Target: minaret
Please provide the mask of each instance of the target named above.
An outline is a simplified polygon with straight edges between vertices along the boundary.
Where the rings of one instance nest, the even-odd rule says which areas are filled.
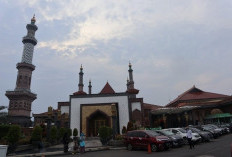
[[[126,83],[127,87],[127,90],[129,90],[129,80],[127,76],[127,85]]]
[[[83,81],[83,77],[84,73],[83,72],[83,68],[81,64],[79,75],[79,82],[78,87],[79,85],[79,91],[82,92],[83,90],[83,85],[84,87]]]
[[[133,71],[131,67],[132,67],[131,63],[129,61],[129,71],[128,69],[129,75],[129,89],[134,89],[134,85],[133,76]]]
[[[83,82],[83,77],[84,73],[83,72],[83,68],[81,64],[79,75],[79,82],[78,86],[79,88],[77,92],[73,93],[73,95],[85,95],[86,94],[83,90],[84,85]]]
[[[34,50],[34,46],[37,44],[37,40],[35,38],[35,33],[38,28],[35,24],[36,21],[35,16],[35,14],[31,20],[31,23],[26,25],[27,31],[27,35],[23,37],[22,41],[24,45],[23,53],[21,62],[16,65],[18,71],[16,85],[14,91],[6,91],[6,95],[10,101],[8,111],[9,121],[14,124],[18,124],[22,126],[27,127],[31,125],[31,116],[30,118],[31,111],[31,107],[32,103],[36,98],[37,95],[31,92],[30,88],[31,84],[32,72],[35,68],[35,67],[32,63],[33,54]]]
[[[92,94],[92,89],[91,80],[89,80],[89,84],[88,88],[89,90],[89,94]]]
[[[134,88],[133,73],[132,66],[130,62],[129,63],[129,71],[128,69],[129,75],[129,81],[127,78],[127,93],[131,94],[130,95],[129,98],[136,98],[136,94],[140,93],[138,92],[140,91]]]

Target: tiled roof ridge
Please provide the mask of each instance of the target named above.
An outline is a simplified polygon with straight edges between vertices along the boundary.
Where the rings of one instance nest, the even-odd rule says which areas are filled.
[[[107,80],[107,82],[101,91],[100,94],[115,94],[115,91],[114,90],[108,82]]]

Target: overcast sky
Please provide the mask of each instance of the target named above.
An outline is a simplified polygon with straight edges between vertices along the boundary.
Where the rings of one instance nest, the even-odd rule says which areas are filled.
[[[99,93],[107,81],[117,93],[126,91],[126,80],[128,76],[128,64],[131,60],[134,75],[135,87],[140,90],[138,97],[144,97],[144,102],[159,105],[165,105],[182,93],[194,85],[204,91],[228,95],[232,95],[232,0],[226,0],[102,0],[40,0],[20,0],[16,1],[0,0],[0,105],[8,106],[9,101],[5,94],[5,90],[14,90],[16,82],[17,73],[16,64],[21,61],[23,49],[22,38],[27,32],[26,27],[35,12],[38,29],[36,36],[38,42],[34,50],[33,63],[36,67],[32,77],[31,91],[38,95],[32,106],[32,113],[39,113],[47,111],[48,105],[57,108],[58,101],[69,101],[69,95],[77,91],[80,66],[83,65],[84,71],[84,91],[88,92],[88,82],[91,78],[93,93]]]

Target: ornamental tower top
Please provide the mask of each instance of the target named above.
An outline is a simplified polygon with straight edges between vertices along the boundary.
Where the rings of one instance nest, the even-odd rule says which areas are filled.
[[[27,24],[26,29],[27,27],[27,35],[23,37],[23,40],[22,41],[24,45],[23,53],[21,62],[24,63],[32,64],[33,53],[34,51],[34,47],[37,43],[37,41],[35,37],[35,33],[38,28],[35,24],[36,21],[35,16],[35,14],[31,20],[31,24]]]

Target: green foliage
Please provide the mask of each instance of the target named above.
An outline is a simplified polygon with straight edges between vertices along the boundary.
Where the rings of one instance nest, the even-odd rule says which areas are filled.
[[[56,126],[52,126],[51,129],[50,133],[50,137],[51,143],[54,143],[56,141],[57,137],[57,130]]]
[[[104,126],[100,128],[99,131],[99,135],[102,141],[103,140],[104,142],[108,140],[112,137],[112,128]]]
[[[122,135],[118,134],[120,135],[115,135],[115,140],[123,140],[123,135]]]
[[[30,144],[31,137],[23,137],[25,138],[21,138],[18,142],[19,145],[23,145]]]
[[[129,121],[127,125],[127,131],[131,131],[134,130],[133,123]]]
[[[0,125],[0,139],[1,139],[6,136],[10,128],[10,125]]]
[[[17,125],[12,125],[9,130],[7,136],[7,140],[10,144],[14,144],[17,143],[20,138],[21,134],[21,127]]]
[[[42,141],[42,133],[43,129],[38,125],[34,127],[31,138],[31,141]]]
[[[7,117],[8,113],[4,111],[1,111],[7,108],[6,106],[0,106],[0,123],[2,124],[6,124],[8,120],[7,121]]]
[[[66,131],[66,129],[62,127],[62,128],[59,129],[58,134],[58,139],[62,139]]]
[[[125,134],[127,131],[126,127],[124,125],[122,129],[122,134]]]
[[[77,128],[74,128],[73,132],[73,136],[76,137],[78,135],[78,131]]]
[[[47,136],[47,130],[45,129],[47,129],[45,124],[40,124],[40,126],[42,129],[42,138],[48,137]]]

